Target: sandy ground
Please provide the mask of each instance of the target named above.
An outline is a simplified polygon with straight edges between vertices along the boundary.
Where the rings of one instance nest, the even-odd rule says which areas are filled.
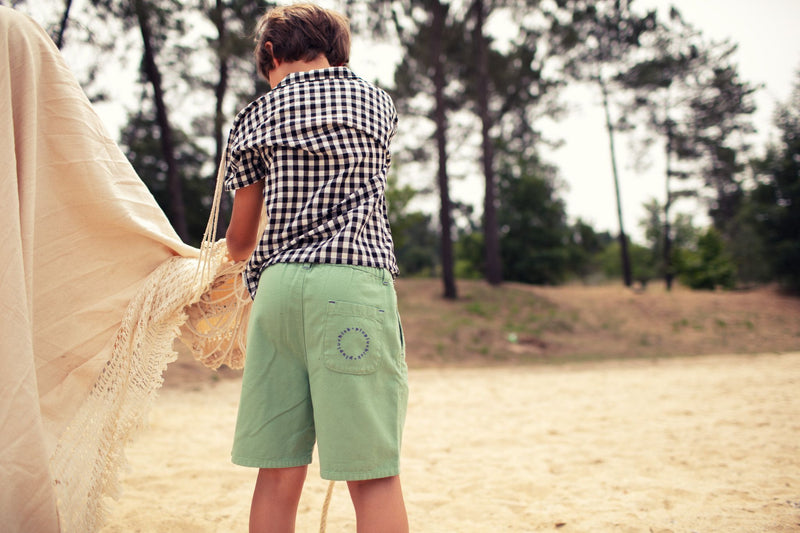
[[[404,447],[403,478],[412,532],[560,531],[565,532],[735,532],[800,531],[800,353],[756,356],[711,356],[643,362],[603,363],[590,366],[411,370],[411,395]],[[105,532],[246,532],[254,471],[229,464],[228,458],[239,388],[238,380],[222,380],[206,385],[188,384],[162,390],[150,417],[151,424],[128,449],[130,468],[123,476],[123,496],[113,503]],[[326,485],[313,464],[299,509],[298,532],[317,532]],[[356,531],[345,484],[336,484],[328,522],[328,532]]]

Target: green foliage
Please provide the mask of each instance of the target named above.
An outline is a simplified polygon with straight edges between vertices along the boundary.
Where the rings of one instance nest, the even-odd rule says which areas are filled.
[[[579,218],[569,229],[569,237],[568,248],[569,262],[568,275],[587,280],[597,274],[602,268],[599,261],[600,255],[614,240],[608,232],[597,233],[594,228]]]
[[[761,208],[753,200],[749,193],[740,201],[736,216],[727,224],[723,235],[732,236],[725,239],[726,247],[736,267],[738,281],[743,284],[766,283],[773,279],[772,269],[765,240],[759,229],[759,220]]]
[[[752,133],[754,129],[748,118],[756,109],[752,98],[756,88],[740,80],[737,67],[730,62],[730,56],[736,49],[734,45],[727,44],[718,48],[710,63],[714,66],[706,73],[706,82],[700,85],[691,102],[693,127],[692,142],[704,156],[701,172],[705,186],[714,192],[708,210],[716,228],[724,233],[729,223],[735,218],[738,207],[744,195],[739,176],[745,167],[741,157],[750,147],[743,141],[745,134]],[[736,237],[732,233],[727,237]]]
[[[535,159],[521,159],[507,153],[501,162],[498,174],[499,180],[499,202],[502,207],[497,214],[501,232],[500,245],[504,271],[504,279],[535,284],[556,284],[566,280],[570,261],[568,246],[570,229],[567,223],[564,202],[558,195],[555,180],[555,170]]]
[[[698,236],[695,250],[685,248],[677,250],[675,256],[675,264],[679,278],[684,284],[693,289],[713,290],[717,288],[731,289],[735,287],[736,281],[736,268],[731,257],[725,249],[725,245],[721,235],[713,226]]]
[[[665,264],[664,249],[666,243],[664,217],[664,206],[654,198],[645,204],[646,216],[640,221],[640,225],[645,231],[646,245],[650,248],[651,257],[646,261],[654,270],[657,276],[664,276],[667,268]],[[697,229],[692,225],[691,217],[679,212],[670,223],[670,231],[671,259],[675,258],[676,250],[695,246]]]
[[[749,198],[750,220],[764,241],[765,256],[771,267],[773,275],[789,290],[800,291],[800,72],[798,72],[795,86],[789,101],[780,106],[775,116],[775,123],[780,132],[780,140],[770,148],[766,157],[757,163],[758,181]]]
[[[483,277],[484,255],[484,239],[483,234],[479,231],[463,232],[456,243],[456,261],[455,268],[456,276],[460,279],[479,279]]]
[[[505,280],[537,284],[558,284],[573,278],[588,279],[603,271],[602,259],[610,248],[616,253],[614,276],[618,276],[621,270],[619,248],[614,246],[612,236],[606,232],[598,233],[588,224],[579,219],[573,225],[567,224],[563,203],[553,182],[553,169],[535,161],[528,164],[521,164],[514,169],[506,165],[501,175],[499,220],[501,225],[501,250]],[[481,279],[484,275],[483,235],[479,227],[462,232],[456,244],[456,274],[461,279]]]
[[[412,187],[408,185],[398,187],[395,175],[391,174],[387,185],[386,194],[390,222],[398,265],[403,276],[429,276],[434,273],[437,263],[439,236],[435,230],[431,215],[418,211],[409,211],[409,205],[418,192]]]
[[[503,280],[537,284],[558,284],[569,278],[576,265],[583,266],[586,256],[600,246],[601,240],[593,230],[584,223],[571,227],[567,224],[564,203],[559,196],[555,180],[555,169],[542,163],[537,159],[528,159],[524,156],[499,151],[498,194],[499,205],[498,218],[500,229],[500,248],[503,267]],[[460,278],[476,279],[485,276],[484,237],[480,228],[475,227],[460,234],[456,248],[457,255],[456,272]]]
[[[632,278],[643,286],[660,275],[658,268],[658,260],[653,254],[652,250],[644,246],[628,241],[628,250],[631,258]],[[614,240],[598,254],[597,261],[602,272],[608,279],[618,279],[621,277],[622,269],[620,249],[620,244],[618,240]]]
[[[403,274],[409,276],[430,276],[434,274],[437,264],[439,236],[435,230],[431,215],[416,211],[404,216],[401,223],[393,227],[393,235],[397,241],[398,237],[401,245],[395,247],[398,264]]]

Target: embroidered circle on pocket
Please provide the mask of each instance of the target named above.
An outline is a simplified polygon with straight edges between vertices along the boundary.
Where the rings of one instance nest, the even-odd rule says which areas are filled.
[[[347,327],[338,334],[337,341],[337,347],[338,351],[343,358],[347,360],[361,360],[366,356],[370,349],[370,338],[366,331],[359,327]]]

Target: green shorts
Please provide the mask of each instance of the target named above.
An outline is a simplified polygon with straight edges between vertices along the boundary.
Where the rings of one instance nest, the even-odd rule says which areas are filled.
[[[310,464],[315,440],[318,446],[321,477],[331,480],[365,480],[398,475],[400,450],[408,396],[408,385],[403,336],[399,318],[393,281],[388,271],[376,268],[342,265],[297,263],[280,263],[267,268],[262,274],[250,317],[246,360],[231,460],[237,465],[264,468],[294,467]]]

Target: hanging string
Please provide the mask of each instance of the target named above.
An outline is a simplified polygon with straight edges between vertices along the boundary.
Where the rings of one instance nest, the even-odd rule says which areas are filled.
[[[320,533],[325,533],[327,525],[327,520],[329,508],[332,497],[335,481],[330,481],[328,487],[322,510],[320,528]]]

